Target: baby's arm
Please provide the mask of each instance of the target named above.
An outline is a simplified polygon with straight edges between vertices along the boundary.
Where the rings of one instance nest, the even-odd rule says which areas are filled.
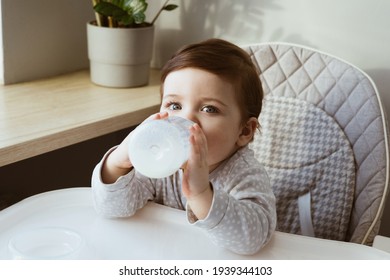
[[[128,153],[128,143],[132,133],[130,133],[122,142],[119,146],[113,148],[106,154],[98,165],[94,169],[92,177],[92,187],[94,198],[96,211],[104,216],[115,217],[121,217],[133,215],[137,209],[142,208],[149,200],[153,200],[155,191],[153,185],[149,179],[134,171]],[[156,113],[147,119],[161,119],[167,117],[167,113]]]
[[[92,177],[92,190],[95,208],[98,214],[107,217],[125,217],[132,216],[136,211],[144,206],[149,200],[153,200],[155,192],[152,181],[133,170],[118,178],[114,183],[110,184],[104,183],[101,177],[103,165],[109,155],[113,152],[115,148],[113,148],[108,151],[101,161],[94,169]]]
[[[130,160],[128,156],[127,147],[129,139],[131,136],[131,132],[122,142],[119,146],[110,153],[106,159],[102,162],[101,175],[102,182],[106,184],[111,184],[115,182],[118,178],[128,173],[132,170],[132,165]]]
[[[199,220],[193,217],[192,209],[187,209],[189,221],[198,227],[205,229],[212,239],[218,246],[223,247],[240,254],[254,254],[269,241],[276,227],[276,213],[275,200],[266,171],[258,162],[251,158],[246,157],[240,160],[237,154],[223,167],[214,172],[211,181],[213,185],[214,194],[210,211],[205,219]]]

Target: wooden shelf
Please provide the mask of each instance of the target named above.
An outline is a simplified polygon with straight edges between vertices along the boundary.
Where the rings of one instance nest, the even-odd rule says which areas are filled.
[[[2,166],[74,144],[129,127],[139,124],[148,116],[158,111],[160,102],[159,86],[160,71],[152,69],[150,78],[149,85],[142,87],[127,89],[118,89],[101,87],[93,84],[90,80],[88,71],[82,71],[48,79],[6,86],[0,86],[0,166]]]

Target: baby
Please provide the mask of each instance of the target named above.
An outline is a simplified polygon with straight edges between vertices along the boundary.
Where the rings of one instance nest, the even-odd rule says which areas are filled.
[[[120,145],[109,150],[94,170],[92,177],[92,185],[97,212],[107,217],[124,217],[133,215],[137,209],[144,207],[149,200],[172,207],[185,210],[190,224],[203,229],[217,245],[240,254],[254,254],[268,242],[276,227],[276,217],[275,200],[266,171],[254,157],[254,153],[248,146],[259,126],[258,119],[262,106],[263,93],[258,73],[248,54],[236,45],[220,39],[212,39],[186,46],[179,50],[166,64],[162,70],[161,83],[161,93],[162,99],[160,111],[147,119],[163,119],[169,116],[179,116],[195,122],[190,129],[190,156],[184,167],[171,176],[160,179],[147,178],[133,169],[127,146],[131,133],[126,137]]]

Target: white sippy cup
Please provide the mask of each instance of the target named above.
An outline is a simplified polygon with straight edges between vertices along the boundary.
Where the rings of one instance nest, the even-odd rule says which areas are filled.
[[[190,149],[189,140],[190,133],[189,128],[194,124],[192,121],[176,116],[171,116],[166,119],[156,120],[150,120],[146,121],[137,127],[133,132],[129,142],[129,157],[135,169],[143,175],[152,178],[161,178],[169,176],[175,173],[188,159]]]

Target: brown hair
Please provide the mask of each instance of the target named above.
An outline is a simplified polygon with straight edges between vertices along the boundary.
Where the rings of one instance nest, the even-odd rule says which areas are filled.
[[[164,82],[169,73],[188,67],[201,69],[217,75],[234,86],[239,106],[242,113],[242,118],[244,123],[251,117],[259,117],[262,108],[263,90],[257,69],[251,60],[249,54],[239,47],[231,43],[221,39],[210,39],[205,41],[185,46],[178,50],[165,65],[162,70],[161,83],[161,95],[163,92]]]

